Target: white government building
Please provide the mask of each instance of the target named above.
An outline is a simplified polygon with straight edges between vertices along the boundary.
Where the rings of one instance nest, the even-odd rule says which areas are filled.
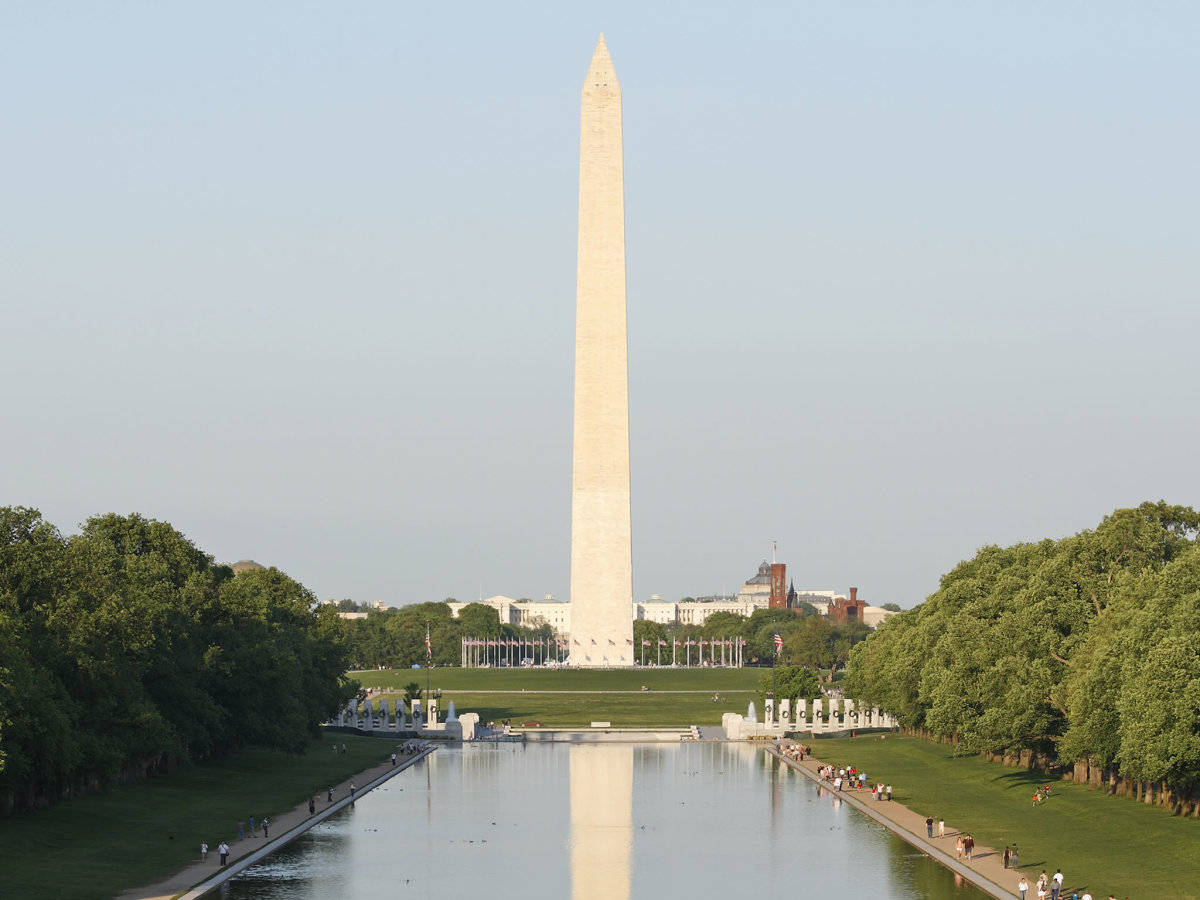
[[[728,612],[748,617],[756,610],[769,608],[770,582],[770,564],[763,560],[756,575],[748,579],[736,595],[714,595],[676,602],[665,601],[656,593],[647,601],[634,603],[633,618],[665,624],[703,625],[707,618],[717,612]],[[548,595],[540,601],[497,595],[473,601],[496,609],[501,623],[519,627],[533,628],[546,624],[558,635],[571,634],[571,604]],[[846,596],[833,590],[796,590],[796,598],[815,607],[819,613],[826,614],[834,600]],[[862,622],[874,628],[895,613],[875,606],[865,606]],[[456,618],[468,603],[455,601],[448,604]]]

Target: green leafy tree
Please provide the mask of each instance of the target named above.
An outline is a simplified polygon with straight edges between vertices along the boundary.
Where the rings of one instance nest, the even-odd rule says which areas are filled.
[[[784,665],[775,667],[773,671],[765,673],[760,679],[759,702],[761,703],[770,695],[773,686],[777,701],[790,700],[794,709],[797,699],[812,700],[822,696],[819,678],[816,672],[804,666]]]
[[[1195,637],[1200,631],[1200,547],[1195,543],[1200,516],[1192,509],[1159,502],[1114,511],[1095,528],[1060,540],[984,548],[943,576],[939,589],[918,607],[898,614],[850,650],[846,694],[895,712],[903,724],[959,737],[958,752],[1032,750],[1066,763],[1084,758],[1133,779],[1166,782],[1177,790],[1193,790],[1200,782],[1200,673]]]

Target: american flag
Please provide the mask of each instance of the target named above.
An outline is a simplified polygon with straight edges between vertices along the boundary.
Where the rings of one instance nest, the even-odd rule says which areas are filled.
[[[782,652],[783,646],[783,641],[779,633],[777,631],[774,635],[774,642],[775,652],[777,655]]]
[[[425,639],[425,645],[427,653],[427,661],[431,661],[432,657],[431,639],[430,635],[429,626],[427,628]]]
[[[657,642],[659,647],[663,647],[667,646],[667,642],[661,639]]]
[[[643,639],[642,642],[642,646],[645,647],[649,647],[651,642],[647,639]]]

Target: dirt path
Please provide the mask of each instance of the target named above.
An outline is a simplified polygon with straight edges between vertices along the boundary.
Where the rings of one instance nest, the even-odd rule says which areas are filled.
[[[234,837],[227,839],[230,849],[228,868],[238,861],[269,846],[280,842],[282,837],[311,818],[320,821],[322,813],[349,798],[351,782],[358,788],[355,796],[359,797],[367,792],[361,789],[387,773],[401,771],[423,758],[425,753],[414,756],[399,756],[395,769],[389,760],[360,772],[334,787],[334,802],[328,802],[326,792],[316,797],[316,811],[311,817],[306,801],[288,812],[270,819],[270,833],[274,836],[269,840],[262,835],[261,827],[256,835],[247,834],[240,842]],[[207,861],[196,861],[163,881],[125,891],[118,895],[115,900],[169,900],[222,871],[215,843],[210,849]]]
[[[927,837],[926,814],[915,812],[897,801],[875,800],[869,790],[855,789],[836,792],[839,798],[885,825],[909,843],[994,896],[1015,899],[1018,880],[1023,873],[1030,885],[1029,897],[1036,897],[1036,880],[1040,872],[1025,872],[1003,867],[1003,851],[976,844],[971,860],[957,858],[955,844],[959,835],[970,831],[968,823],[946,823],[945,836],[938,836],[935,822],[935,837]],[[802,761],[786,757],[773,745],[768,750],[786,764],[803,772],[833,795],[833,786],[815,773],[824,762],[809,757]],[[991,885],[971,877],[972,872]]]

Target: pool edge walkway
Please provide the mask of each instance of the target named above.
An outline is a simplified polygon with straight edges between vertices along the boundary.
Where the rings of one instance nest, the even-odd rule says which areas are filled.
[[[914,847],[993,897],[1003,900],[1016,900],[1017,894],[1002,887],[990,878],[943,851],[918,833],[912,831],[855,796],[853,791],[836,791],[838,797],[852,807],[885,827]],[[833,788],[813,770],[822,763],[811,756],[804,762],[812,762],[812,768],[799,761],[791,759],[781,752],[777,745],[772,744],[764,748],[772,755],[796,771],[833,793]],[[902,810],[922,821],[921,816],[897,801],[882,801],[892,806],[898,811]],[[1014,879],[1020,878],[1020,870],[1009,869]],[[980,851],[997,852],[989,848],[978,847]],[[869,797],[865,790],[860,792]]]
[[[198,882],[185,882],[172,890],[168,885],[197,864],[193,864],[176,875],[155,884],[127,890],[118,895],[118,900],[197,900],[237,875],[250,866],[294,840],[310,829],[401,772],[411,767],[431,754],[435,748],[431,746],[410,757],[399,760],[394,768],[385,762],[365,770],[343,784],[348,784],[364,774],[379,771],[367,784],[356,790],[353,798],[346,796],[318,812],[308,815],[303,803],[292,812],[303,812],[304,818],[274,839],[234,860],[211,875]],[[215,854],[215,848],[209,852]]]

